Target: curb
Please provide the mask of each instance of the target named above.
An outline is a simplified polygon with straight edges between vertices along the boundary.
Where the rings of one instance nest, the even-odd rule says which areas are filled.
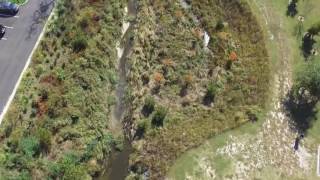
[[[42,39],[48,27],[48,25],[52,19],[55,9],[56,6],[55,5],[51,11],[50,15],[47,20],[43,28],[41,33],[38,38],[31,52],[23,69],[17,82],[16,83],[11,95],[10,95],[8,100],[3,109],[1,113],[0,111],[0,125],[1,125],[4,118],[15,96],[21,82],[24,76],[26,71],[28,68],[30,64],[34,53]]]
[[[24,3],[20,4],[17,5],[22,6],[23,6],[27,4],[29,1],[30,0],[26,0]]]

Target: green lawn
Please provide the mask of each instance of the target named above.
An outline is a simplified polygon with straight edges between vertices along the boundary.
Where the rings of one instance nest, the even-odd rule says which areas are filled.
[[[232,160],[224,156],[213,154],[217,149],[227,144],[227,140],[230,136],[239,137],[246,138],[244,137],[255,135],[262,122],[264,121],[260,120],[256,123],[248,123],[234,130],[231,130],[221,134],[209,140],[202,145],[198,148],[189,151],[180,157],[171,168],[168,174],[169,179],[179,180],[183,180],[187,178],[187,176],[197,179],[207,179],[209,178],[203,170],[202,168],[204,163],[208,167],[215,167],[215,173],[218,179],[221,179],[227,175],[232,173],[233,169]]]

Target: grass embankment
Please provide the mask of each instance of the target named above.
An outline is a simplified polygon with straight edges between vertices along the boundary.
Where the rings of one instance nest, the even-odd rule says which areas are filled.
[[[24,4],[29,0],[10,0],[10,2],[20,5]]]
[[[116,43],[121,37],[121,29],[125,0],[110,0],[74,1],[60,0],[56,6],[54,18],[33,57],[32,62],[25,75],[1,127],[0,169],[1,179],[14,177],[25,179],[87,179],[102,171],[102,165],[113,147],[120,144],[121,139],[112,134],[108,126],[112,106],[116,103],[113,94],[117,79],[117,61]]]
[[[264,107],[268,92],[269,82],[269,59],[265,47],[263,35],[260,28],[246,3],[231,0],[227,1],[209,0],[192,1],[192,9],[186,10],[182,8],[178,0],[148,2],[144,0],[139,2],[138,22],[139,26],[136,35],[134,52],[130,60],[131,64],[129,79],[131,86],[131,92],[133,117],[139,137],[134,143],[135,151],[131,159],[132,171],[136,173],[129,177],[133,177],[148,171],[152,179],[160,179],[164,177],[168,169],[177,157],[189,149],[198,146],[208,138],[220,133],[224,130],[238,126],[250,120],[255,120]],[[203,45],[204,28],[211,37],[209,45],[209,52]],[[200,19],[200,26],[194,20],[190,14],[196,14]]]
[[[318,22],[320,4],[316,0],[304,1],[299,1],[298,6],[298,13],[296,17],[287,17],[286,13],[288,2],[284,1],[272,0],[267,2],[262,0],[249,0],[250,5],[257,16],[260,22],[264,25],[266,36],[270,38],[267,42],[267,46],[271,55],[271,59],[274,64],[274,73],[281,68],[291,68],[287,66],[284,67],[279,64],[283,61],[278,54],[277,36],[280,34],[285,35],[288,45],[290,51],[282,53],[291,53],[294,77],[298,71],[303,66],[311,61],[320,61],[319,56],[313,56],[307,61],[303,58],[301,49],[303,33],[315,23]],[[168,179],[184,179],[188,178],[201,179],[211,179],[213,175],[218,179],[231,178],[236,174],[235,169],[241,169],[238,165],[239,162],[246,162],[243,158],[246,151],[243,151],[247,147],[237,149],[241,157],[236,156],[232,158],[228,156],[217,153],[217,150],[225,147],[229,142],[229,147],[236,146],[238,142],[242,142],[246,147],[251,145],[259,133],[263,131],[263,120],[256,124],[248,124],[217,136],[209,140],[203,145],[186,153],[175,162],[168,175]],[[318,120],[320,116],[318,112],[318,117],[312,120],[308,119],[311,122],[310,127],[306,132],[306,136],[302,143],[303,146],[307,147],[308,152],[312,154],[310,171],[306,172],[300,169],[294,169],[290,176],[283,171],[286,162],[275,166],[269,166],[255,170],[253,169],[245,170],[251,173],[249,179],[316,179],[316,153],[320,140],[319,135],[320,121]],[[298,20],[298,15],[304,16],[305,20],[301,26]],[[250,159],[264,149],[256,150],[247,158]],[[274,158],[284,158],[274,153],[270,155]],[[265,161],[269,162],[273,159],[263,159],[261,155],[259,161]],[[267,148],[273,146],[267,142],[261,142],[267,144]],[[271,129],[268,133],[272,133],[272,131],[278,131],[278,129]],[[295,139],[290,139],[289,145]],[[319,42],[314,47],[319,47]],[[316,108],[319,109],[319,104]],[[234,150],[230,149],[231,153]],[[282,24],[275,24],[278,22]],[[299,27],[301,30],[299,34]],[[307,159],[301,160],[306,161]],[[277,136],[283,138],[285,137]]]

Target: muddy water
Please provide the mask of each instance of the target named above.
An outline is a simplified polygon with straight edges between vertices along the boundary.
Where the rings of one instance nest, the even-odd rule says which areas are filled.
[[[98,180],[124,180],[125,178],[128,174],[129,161],[129,157],[132,151],[131,145],[129,141],[126,141],[124,145],[123,151],[114,153],[114,154],[109,161],[108,167],[106,173]]]
[[[119,63],[118,66],[118,73],[119,79],[116,91],[117,103],[114,109],[113,114],[113,121],[117,121],[117,125],[121,126],[124,114],[126,112],[127,108],[125,100],[127,83],[126,79],[127,69],[127,63],[128,57],[132,50],[133,43],[133,39],[131,35],[134,28],[134,22],[124,22],[122,30],[123,35],[118,50]],[[106,172],[98,179],[101,180],[124,180],[128,173],[129,161],[129,157],[132,150],[130,141],[126,138],[122,152],[113,152],[112,155],[107,164]],[[136,17],[137,13],[137,7],[136,0],[128,0],[128,4],[126,9],[127,17]]]

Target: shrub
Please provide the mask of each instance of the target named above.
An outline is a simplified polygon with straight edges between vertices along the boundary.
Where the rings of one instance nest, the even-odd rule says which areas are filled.
[[[83,31],[84,30],[89,26],[89,21],[87,16],[83,17],[80,21],[79,24]]]
[[[75,40],[72,43],[73,50],[74,52],[78,52],[82,51],[86,49],[88,45],[87,40],[84,36],[80,35],[81,36],[77,36]]]
[[[155,105],[155,101],[153,97],[151,96],[150,96],[146,98],[144,104],[142,111],[142,113],[145,115],[143,116],[148,116],[154,111]]]
[[[80,159],[79,158],[78,154],[74,152],[70,152],[70,153],[63,155],[65,156],[61,159],[60,159],[58,163],[51,164],[49,167],[50,174],[51,178],[54,178],[63,177],[62,179],[74,180],[83,179],[88,179],[88,176],[87,171],[79,162]]]
[[[222,20],[219,20],[216,25],[216,27],[215,27],[217,31],[219,31],[223,29],[224,28],[224,24]]]
[[[30,174],[27,170],[24,170],[14,179],[19,180],[32,180],[32,176]]]
[[[64,174],[63,179],[70,180],[88,179],[91,179],[87,176],[89,176],[87,173],[86,168],[84,166],[80,166],[70,165],[72,166],[67,166],[67,169],[65,169],[65,173]]]
[[[50,131],[46,129],[42,128],[39,128],[36,133],[36,137],[39,139],[40,147],[41,151],[46,152],[48,152],[50,150],[51,146],[51,138],[52,136]]]
[[[299,90],[302,89],[309,91],[313,96],[319,97],[320,95],[320,62],[318,61],[312,61],[307,64],[303,66],[297,74],[297,76],[295,79],[295,83],[293,88],[295,96],[296,95],[298,95]]]
[[[238,60],[238,56],[237,56],[236,52],[232,51],[229,56],[229,59],[232,61],[237,61]]]
[[[312,35],[313,36],[318,35],[320,32],[320,22],[316,24],[315,24],[310,28],[308,29],[308,33]]]
[[[207,91],[205,96],[204,99],[204,103],[205,105],[209,105],[213,102],[219,87],[218,87],[217,83],[212,83],[211,81],[207,87]]]
[[[30,137],[22,138],[22,139],[19,144],[19,148],[25,155],[29,157],[33,157],[34,155],[39,153],[40,151],[40,144],[39,139],[33,136],[28,136]]]
[[[159,107],[156,111],[152,119],[152,123],[153,127],[159,127],[163,126],[163,123],[166,117],[167,113],[167,109],[163,107]]]
[[[146,132],[148,126],[148,122],[146,120],[148,119],[141,119],[143,120],[139,120],[137,124],[137,128],[135,136],[139,138],[142,138],[143,137],[145,132]]]

